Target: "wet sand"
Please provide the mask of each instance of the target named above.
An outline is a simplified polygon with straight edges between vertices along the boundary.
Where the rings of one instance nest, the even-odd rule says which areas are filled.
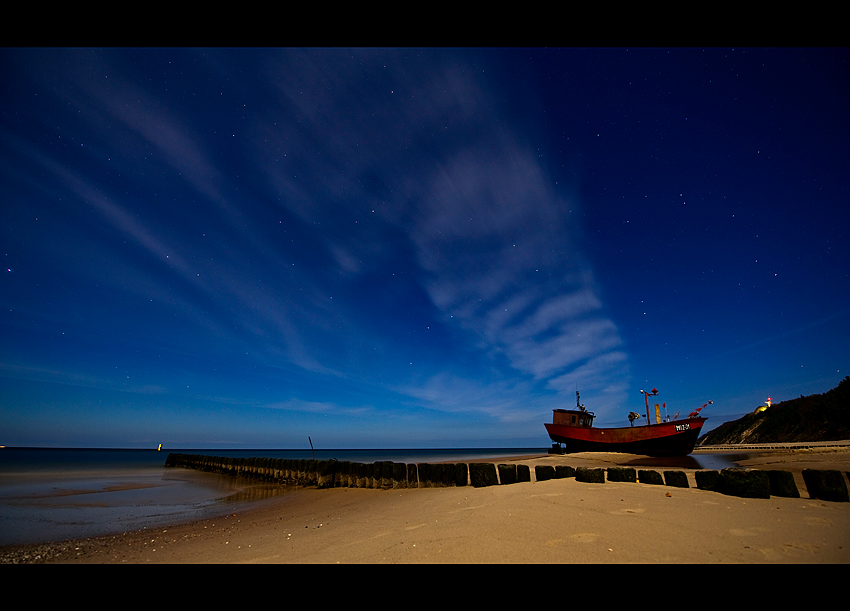
[[[543,464],[597,467],[629,465],[639,468],[676,469],[688,472],[690,489],[634,483],[581,483],[572,478],[487,487],[431,488],[388,490],[299,488],[222,517],[191,523],[44,546],[42,559],[52,563],[662,563],[844,563],[850,561],[850,504],[809,499],[801,474],[805,468],[850,470],[850,448],[747,450],[735,455],[740,466],[792,471],[803,498],[744,499],[696,489],[693,472],[703,467],[651,466],[638,463],[657,460],[633,455],[588,453],[492,461],[530,464]],[[39,547],[0,550],[6,561],[35,561]],[[690,458],[701,461],[706,451],[698,451]]]

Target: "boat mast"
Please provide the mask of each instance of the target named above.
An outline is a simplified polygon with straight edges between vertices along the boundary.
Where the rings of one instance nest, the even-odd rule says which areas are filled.
[[[650,414],[648,402],[648,396],[653,395],[651,396],[655,396],[658,394],[658,390],[655,388],[653,388],[652,391],[646,391],[642,390],[640,391],[645,397],[646,409],[647,425],[651,424]]]

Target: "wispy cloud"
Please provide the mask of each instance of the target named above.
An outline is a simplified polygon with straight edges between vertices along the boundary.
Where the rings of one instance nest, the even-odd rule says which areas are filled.
[[[59,88],[97,144],[71,164],[34,145],[29,154],[64,192],[74,195],[117,242],[98,246],[136,275],[131,284],[110,275],[114,290],[165,304],[185,329],[193,329],[194,348],[220,355],[249,352],[259,368],[276,372],[288,365],[335,379],[340,385],[281,401],[264,401],[263,406],[291,412],[372,416],[372,408],[331,395],[347,383],[446,413],[479,413],[504,422],[549,409],[576,385],[615,398],[628,371],[628,359],[615,324],[605,312],[577,236],[580,201],[555,187],[534,146],[507,121],[480,68],[448,51],[311,49],[258,53],[255,73],[230,71],[226,52],[189,52],[195,70],[227,82],[229,111],[219,123],[191,116],[192,105],[150,88],[118,53],[69,52],[84,76]],[[108,168],[111,155],[133,170],[117,179]],[[433,327],[442,330],[440,341],[415,334]],[[209,95],[203,84],[189,94]],[[157,341],[178,341],[163,332]]]
[[[308,401],[298,398],[293,398],[286,401],[265,404],[261,406],[270,409],[274,409],[315,414],[332,414],[336,416],[348,416],[361,417],[374,415],[377,412],[373,406],[365,406],[347,407],[331,402]]]
[[[275,148],[287,155],[265,165],[268,183],[281,194],[280,203],[304,222],[325,224],[324,241],[341,271],[351,274],[392,262],[391,256],[412,251],[420,285],[441,315],[441,323],[467,332],[474,348],[487,359],[504,358],[518,380],[536,381],[559,393],[568,377],[592,392],[618,388],[627,374],[627,358],[615,325],[607,315],[594,287],[592,270],[580,250],[576,234],[578,202],[559,195],[531,147],[508,128],[486,86],[469,66],[448,58],[442,62],[418,62],[415,52],[323,51],[289,53],[265,71],[278,76],[280,99],[298,121],[274,121]],[[431,380],[412,394],[442,409],[482,409],[508,417],[512,409],[508,400],[469,401],[469,395],[482,396],[481,379],[464,380],[464,373],[436,372]],[[351,222],[347,229],[327,220],[329,215]],[[359,216],[370,229],[355,226]],[[451,395],[467,397],[462,401],[450,400]],[[507,391],[499,384],[497,394]]]
[[[322,180],[307,190],[294,168],[270,167],[269,179],[282,193],[281,203],[305,221],[325,220],[329,206],[370,202],[358,212],[371,220],[369,236],[328,229],[324,236],[339,267],[350,274],[375,266],[393,252],[413,250],[421,285],[442,316],[442,323],[471,332],[470,339],[482,355],[503,356],[518,375],[549,383],[548,388],[561,392],[563,384],[553,381],[569,377],[593,390],[612,389],[611,379],[622,380],[627,373],[627,361],[615,324],[607,317],[593,285],[592,274],[574,235],[579,202],[566,200],[552,189],[553,182],[522,139],[508,130],[486,88],[469,67],[450,61],[426,68],[403,53],[319,52],[297,53],[297,60],[286,58],[279,87],[284,100],[296,110],[300,123],[278,144],[293,158],[312,156],[312,177],[321,174]],[[468,387],[481,397],[481,381],[438,373],[416,395],[448,410],[483,405],[482,401],[450,401],[449,380],[454,380],[454,395],[465,396]],[[507,402],[490,401],[484,409],[510,414]],[[349,104],[362,92],[363,106]],[[348,208],[343,213],[354,219],[359,213]]]
[[[120,372],[110,378],[102,377],[96,377],[87,373],[71,371],[66,368],[48,369],[44,367],[32,365],[5,363],[0,362],[0,375],[15,379],[32,381],[41,383],[58,384],[83,388],[111,391],[144,395],[160,395],[168,392],[168,388],[155,384],[149,384],[141,383]]]

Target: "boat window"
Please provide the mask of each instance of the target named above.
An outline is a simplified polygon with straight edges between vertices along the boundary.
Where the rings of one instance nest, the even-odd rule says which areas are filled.
[[[571,424],[576,424],[576,416],[574,415],[572,415],[571,420]]]

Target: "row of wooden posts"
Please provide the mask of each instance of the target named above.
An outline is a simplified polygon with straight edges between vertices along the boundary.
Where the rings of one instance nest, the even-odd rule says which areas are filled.
[[[486,486],[499,484],[496,474],[497,466],[491,463],[426,463],[410,464],[387,461],[364,463],[331,460],[281,459],[257,457],[238,458],[170,453],[166,460],[165,467],[183,467],[261,480],[322,488],[343,487],[376,488],[382,489],[457,486]],[[513,471],[513,481],[531,481],[529,468],[525,465],[498,465],[498,471],[503,472],[505,467]],[[508,483],[510,476],[505,474],[502,483]]]
[[[181,467],[265,481],[323,488],[348,487],[387,489],[465,486],[481,487],[531,481],[531,468],[524,464],[466,463],[420,463],[412,464],[383,461],[364,463],[330,460],[284,459],[256,457],[239,458],[171,453],[166,460],[165,467]],[[792,473],[787,471],[730,468],[719,470],[699,470],[694,473],[697,488],[746,498],[768,498],[772,496],[799,498],[800,494]],[[624,467],[590,468],[561,465],[535,465],[535,481],[574,477],[580,482],[601,483],[608,482],[635,482],[686,488],[690,485],[685,471],[667,470],[662,472]],[[801,472],[810,497],[830,501],[850,501],[844,475],[840,471],[807,469]]]

